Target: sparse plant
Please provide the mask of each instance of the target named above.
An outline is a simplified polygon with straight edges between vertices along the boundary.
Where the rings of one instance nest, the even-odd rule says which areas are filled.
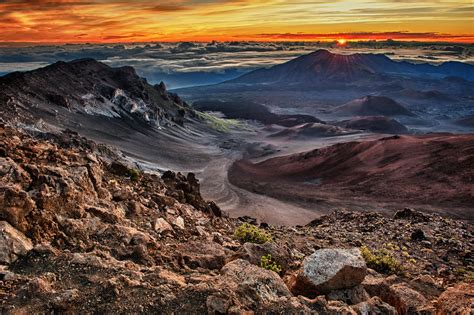
[[[281,265],[277,264],[277,262],[273,259],[271,254],[269,254],[261,257],[260,266],[261,267],[265,269],[273,271],[279,274],[281,273],[282,269]]]
[[[272,241],[272,237],[271,234],[259,228],[248,223],[244,223],[237,228],[234,233],[234,237],[243,243],[248,242],[259,244],[263,244]]]
[[[363,257],[368,267],[382,273],[389,274],[397,274],[401,273],[402,269],[403,269],[399,261],[394,257],[392,255],[388,250],[384,249],[372,251],[366,246],[362,246],[360,249]]]
[[[137,181],[139,178],[140,173],[137,169],[133,169],[131,168],[129,169],[128,170],[128,175],[132,181]]]

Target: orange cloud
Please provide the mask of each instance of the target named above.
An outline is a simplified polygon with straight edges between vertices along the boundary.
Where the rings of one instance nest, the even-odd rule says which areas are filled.
[[[122,0],[2,0],[0,4],[0,42],[71,43],[75,42],[152,41],[178,41],[241,40],[331,40],[343,37],[350,40],[385,39],[463,42],[473,42],[472,0],[440,1],[413,0],[407,1],[385,0],[361,0],[356,2],[349,0],[320,1],[294,0],[173,0],[162,2],[147,0],[126,1]],[[407,30],[402,32],[392,30]]]

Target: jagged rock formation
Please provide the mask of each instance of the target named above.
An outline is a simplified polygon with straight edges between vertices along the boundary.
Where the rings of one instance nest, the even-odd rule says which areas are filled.
[[[142,123],[147,123],[153,126],[159,126],[171,122],[182,124],[186,113],[193,112],[176,94],[167,92],[164,84],[153,86],[147,83],[146,79],[140,78],[132,67],[112,68],[105,64],[92,59],[80,59],[69,62],[58,62],[43,68],[27,72],[16,72],[0,77],[0,111],[2,118],[8,121],[19,121],[25,123],[36,123],[39,118],[50,121],[59,114],[67,115],[67,111],[77,112],[87,114],[136,119]]]
[[[262,225],[274,240],[262,245],[242,243],[233,237],[234,230],[242,221],[225,217],[214,203],[203,200],[199,192],[199,184],[191,173],[186,176],[169,172],[158,175],[140,172],[112,149],[67,132],[57,135],[38,133],[31,134],[0,124],[0,224],[2,233],[0,239],[0,310],[1,314],[48,313],[240,313],[250,311],[258,313],[286,313],[353,314],[409,312],[429,313],[467,309],[472,297],[468,268],[472,265],[473,232],[471,224],[407,210],[390,219],[375,213],[335,212],[331,215],[317,219],[306,226],[288,227]],[[317,292],[315,296],[297,296],[288,289],[289,281],[304,268],[303,258],[322,248],[354,248],[364,244],[373,249],[385,248],[405,266],[402,274],[389,276],[367,269],[368,274],[361,284],[362,274],[353,281],[346,279],[343,291]],[[272,254],[278,264],[283,266],[281,274],[259,267],[259,256]],[[425,240],[412,239],[411,234],[418,229],[424,230]],[[438,303],[431,303],[448,287],[462,281],[468,281],[444,292]],[[322,267],[312,264],[313,273]],[[338,276],[327,274],[329,280]]]

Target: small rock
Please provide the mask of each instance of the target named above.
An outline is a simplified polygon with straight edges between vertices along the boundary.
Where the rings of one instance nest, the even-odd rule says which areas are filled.
[[[180,216],[176,218],[175,222],[174,222],[177,227],[179,227],[179,228],[184,230],[185,228],[185,224],[184,219]]]
[[[162,233],[168,231],[173,231],[173,229],[171,225],[164,219],[162,218],[158,218],[155,222],[154,228],[158,233]]]
[[[415,241],[417,241],[426,240],[427,238],[423,230],[419,229],[416,229],[411,235],[411,239]]]
[[[432,243],[429,241],[425,240],[421,242],[422,245],[427,248],[431,248],[432,247]]]

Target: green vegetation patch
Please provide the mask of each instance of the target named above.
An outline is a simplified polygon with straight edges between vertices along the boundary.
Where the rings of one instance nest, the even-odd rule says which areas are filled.
[[[281,273],[282,269],[281,265],[277,264],[277,262],[273,259],[271,254],[269,254],[261,257],[260,266],[261,267],[265,269],[273,271],[279,274]]]
[[[232,128],[245,130],[249,129],[247,125],[241,121],[234,119],[226,119],[215,116],[211,114],[202,112],[196,111],[197,116],[202,120],[206,122],[209,127],[223,133],[228,133]]]
[[[362,246],[360,249],[363,257],[368,267],[382,273],[389,274],[400,274],[403,268],[400,263],[388,250],[384,249],[372,251],[366,246]]]
[[[234,237],[243,243],[248,242],[259,244],[263,244],[272,241],[272,237],[271,234],[259,228],[248,223],[245,223],[236,228],[234,233]]]

